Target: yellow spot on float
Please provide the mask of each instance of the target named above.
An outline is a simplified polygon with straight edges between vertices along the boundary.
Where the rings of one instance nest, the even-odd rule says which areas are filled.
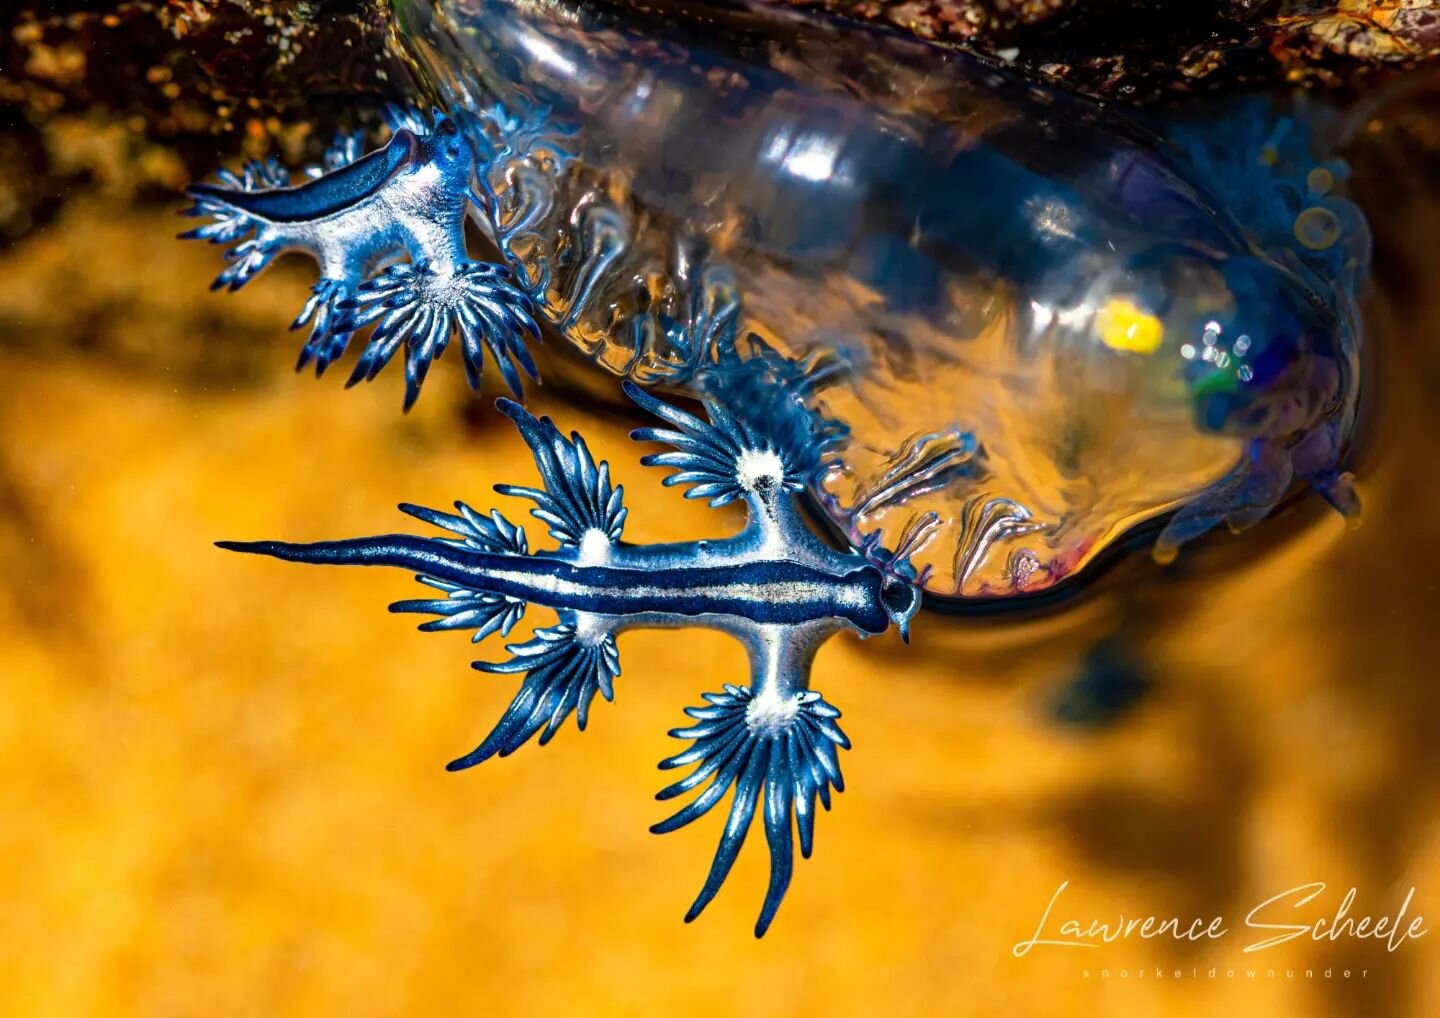
[[[1104,345],[1118,351],[1147,355],[1152,354],[1159,348],[1163,339],[1163,327],[1159,319],[1145,311],[1128,298],[1110,298],[1097,312],[1094,323],[1097,336]]]

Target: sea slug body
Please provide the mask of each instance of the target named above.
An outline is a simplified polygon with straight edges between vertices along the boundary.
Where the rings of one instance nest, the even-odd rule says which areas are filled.
[[[512,401],[499,403],[531,448],[544,485],[539,488],[496,485],[499,492],[528,499],[558,547],[531,551],[524,532],[495,511],[485,516],[459,502],[454,514],[403,504],[402,511],[450,532],[445,539],[395,535],[307,544],[222,542],[221,547],[305,563],[392,566],[410,570],[442,596],[396,603],[391,610],[437,615],[422,630],[473,630],[475,639],[510,631],[530,604],[553,608],[559,620],[516,646],[503,664],[475,663],[481,671],[526,674],[519,691],[495,728],[474,750],[449,764],[453,771],[513,752],[534,736],[544,745],[572,713],[583,730],[596,693],[610,700],[620,668],[615,636],[627,628],[700,626],[726,632],[741,642],[750,657],[751,682],[704,695],[705,705],[685,709],[693,723],[670,734],[695,744],[660,764],[665,769],[694,764],[696,769],[658,794],[664,800],[706,786],[691,803],[652,828],[657,834],[677,829],[709,811],[733,788],[731,808],[713,866],[686,919],[694,919],[723,884],[757,811],[762,815],[772,872],[755,935],[766,932],[790,881],[795,836],[805,857],[813,847],[815,808],[844,787],[836,753],[850,744],[836,723],[840,713],[808,685],[814,653],[827,638],[845,629],[869,637],[896,627],[904,638],[921,599],[909,555],[925,541],[924,527],[892,553],[869,540],[860,551],[837,551],[816,538],[802,519],[795,499],[833,454],[837,437],[783,387],[746,413],[707,399],[705,421],[626,383],[628,396],[665,425],[634,431],[634,438],[671,447],[641,460],[673,471],[665,480],[716,507],[740,500],[748,509],[748,524],[733,537],[675,544],[631,545],[620,540],[628,511],[604,461],[597,465],[580,435],[564,436],[548,418],[536,419]]]

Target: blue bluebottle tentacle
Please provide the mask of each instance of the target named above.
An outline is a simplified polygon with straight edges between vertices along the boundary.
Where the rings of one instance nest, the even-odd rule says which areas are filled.
[[[1361,515],[1351,476],[1341,468],[1355,415],[1358,386],[1355,353],[1362,339],[1356,302],[1368,273],[1372,238],[1362,210],[1342,192],[1350,168],[1343,159],[1327,154],[1319,139],[1337,126],[1335,113],[1300,96],[1283,113],[1268,96],[1221,105],[1201,121],[1172,125],[1167,132],[1199,177],[1228,205],[1249,241],[1290,272],[1333,314],[1334,350],[1305,364],[1286,364],[1272,349],[1255,346],[1256,338],[1246,333],[1224,343],[1217,321],[1207,325],[1187,371],[1204,397],[1198,408],[1204,425],[1217,430],[1235,414],[1240,392],[1287,378],[1296,389],[1262,416],[1258,436],[1247,443],[1245,458],[1218,484],[1181,509],[1169,522],[1154,548],[1157,560],[1172,560],[1179,546],[1224,522],[1238,532],[1261,519],[1280,502],[1294,479],[1308,483],[1354,526]],[[1263,294],[1243,280],[1236,295],[1258,305]],[[1238,373],[1239,386],[1228,378],[1226,368]]]
[[[1170,520],[1157,539],[1152,552],[1155,559],[1163,563],[1174,560],[1180,546],[1208,532],[1224,521],[1233,532],[1241,532],[1266,517],[1283,498],[1295,475],[1290,450],[1257,438],[1251,442],[1249,454],[1223,481],[1179,510]]]
[[[1253,241],[1350,309],[1371,258],[1371,235],[1362,210],[1342,193],[1339,186],[1349,177],[1348,163],[1324,150],[1319,138],[1336,127],[1337,114],[1298,95],[1287,113],[1278,112],[1274,99],[1254,97],[1223,105],[1202,120],[1171,125],[1166,132],[1202,181],[1220,196]]]
[[[736,361],[738,328],[742,307],[740,292],[732,271],[722,264],[712,264],[703,271],[691,290],[688,301],[680,314],[668,314],[653,306],[632,322],[633,347],[638,358],[644,351],[654,348],[658,336],[663,336],[673,351],[675,362],[666,379],[671,386],[693,385],[699,375],[720,361]]]
[[[828,810],[831,790],[844,791],[837,751],[851,745],[836,723],[841,713],[814,691],[802,690],[789,695],[758,696],[749,688],[726,684],[723,693],[703,693],[708,706],[685,708],[696,724],[669,732],[674,738],[694,740],[692,747],[661,762],[662,770],[696,764],[693,772],[659,792],[656,799],[666,800],[693,790],[708,780],[708,786],[682,810],[651,827],[653,833],[666,833],[687,825],[707,813],[733,788],[732,804],[710,872],[685,921],[693,921],[712,900],[728,876],[758,808],[762,815],[770,857],[770,881],[754,934],[759,938],[767,931],[790,882],[793,866],[792,816],[803,858],[812,855],[817,801]]]
[[[586,626],[571,613],[563,613],[561,624],[536,631],[531,641],[506,646],[512,658],[501,663],[473,662],[472,668],[496,674],[526,673],[520,689],[490,735],[473,751],[449,763],[446,770],[455,771],[474,766],[496,755],[508,756],[539,732],[539,746],[548,743],[568,716],[574,713],[578,730],[586,729],[590,705],[597,693],[613,703],[615,678],[621,673],[614,635],[605,629]]]

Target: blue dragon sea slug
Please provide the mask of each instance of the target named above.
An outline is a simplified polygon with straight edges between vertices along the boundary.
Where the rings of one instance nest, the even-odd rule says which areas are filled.
[[[876,529],[892,543],[916,521],[937,515],[939,532],[922,554],[930,594],[965,600],[1031,593],[1070,578],[1141,523],[1171,515],[1156,547],[1161,558],[1222,521],[1240,529],[1265,516],[1299,480],[1353,516],[1356,503],[1342,466],[1360,388],[1353,292],[1367,262],[1363,221],[1338,193],[1342,174],[1308,152],[1303,124],[1274,142],[1287,119],[1272,111],[1167,139],[1112,111],[960,54],[879,31],[757,3],[391,0],[397,33],[423,93],[470,142],[421,236],[370,198],[427,162],[386,152],[362,173],[344,165],[295,191],[341,181],[351,197],[311,225],[364,257],[323,261],[308,352],[323,368],[362,323],[381,320],[354,377],[370,377],[403,345],[415,389],[453,322],[477,366],[482,340],[522,362],[531,311],[603,369],[645,385],[694,390],[698,370],[731,346],[764,345],[798,362],[823,352],[841,366],[811,399],[849,427],[853,439],[809,493],[851,542]],[[253,203],[270,189],[307,209],[331,209],[256,177],[197,192],[199,213],[227,215],[208,236],[228,242],[243,224],[280,243]],[[476,276],[479,293],[434,280],[463,259],[459,223],[468,214],[493,246],[498,265]],[[241,244],[221,281],[242,282],[267,258]],[[427,150],[427,121],[400,119],[410,153]]]
[[[220,547],[306,563],[395,566],[412,571],[440,596],[392,604],[391,611],[436,614],[422,630],[473,630],[476,642],[497,631],[507,635],[530,604],[553,609],[559,619],[510,651],[508,662],[474,664],[480,671],[526,674],[510,706],[479,747],[448,765],[452,771],[514,752],[533,737],[546,744],[572,714],[583,731],[596,693],[610,700],[620,668],[615,636],[629,627],[705,626],[731,634],[745,646],[750,660],[751,682],[703,694],[704,706],[686,708],[692,723],[671,733],[694,744],[659,765],[665,769],[696,765],[690,773],[658,793],[663,801],[701,788],[689,804],[651,829],[661,834],[705,815],[732,789],[730,809],[712,868],[685,920],[694,919],[721,887],[759,811],[770,856],[770,879],[755,933],[765,933],[790,882],[795,838],[804,857],[812,853],[817,800],[825,809],[843,785],[837,754],[850,743],[837,724],[840,712],[809,686],[812,659],[821,643],[843,629],[868,637],[896,627],[904,638],[921,599],[908,554],[927,537],[923,524],[892,554],[868,540],[859,551],[837,551],[816,538],[801,519],[796,499],[832,457],[842,435],[803,407],[790,388],[771,376],[754,379],[744,412],[735,412],[720,397],[705,400],[706,421],[626,384],[628,396],[665,425],[638,429],[634,438],[672,447],[641,460],[674,471],[665,480],[716,507],[743,500],[749,522],[733,537],[676,544],[630,546],[621,539],[628,511],[604,461],[597,465],[580,435],[565,436],[548,418],[536,419],[514,402],[500,401],[535,456],[544,487],[495,486],[500,493],[529,499],[557,547],[533,552],[523,530],[495,511],[485,516],[458,502],[455,514],[402,504],[402,511],[450,533],[438,539],[396,535],[308,544],[222,542]],[[728,388],[762,364],[757,361],[727,378]]]
[[[292,186],[288,172],[273,160],[249,164],[242,175],[223,173],[220,185],[196,184],[187,191],[196,204],[185,214],[213,219],[181,237],[235,245],[226,252],[227,265],[212,286],[239,290],[279,254],[293,250],[309,253],[319,264],[321,277],[292,327],[313,326],[298,363],[301,368],[313,360],[318,375],[343,354],[357,328],[378,322],[349,382],[373,379],[401,348],[405,349],[406,409],[415,402],[432,360],[442,353],[453,334],[460,334],[469,384],[477,388],[486,348],[513,392],[522,392],[516,364],[533,378],[539,378],[524,341],[539,338],[531,302],[503,266],[468,259],[463,228],[477,162],[472,139],[451,117],[437,114],[432,125],[417,115],[396,113],[394,135],[384,148],[357,159],[359,137],[343,135],[305,182]]]

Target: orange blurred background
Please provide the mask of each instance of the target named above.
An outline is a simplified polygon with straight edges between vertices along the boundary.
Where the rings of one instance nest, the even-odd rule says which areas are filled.
[[[720,814],[663,839],[645,830],[668,811],[652,800],[682,707],[746,673],[739,646],[709,631],[636,632],[622,637],[617,704],[597,704],[589,729],[455,775],[441,765],[476,744],[513,694],[513,680],[470,671],[468,660],[500,658],[499,639],[473,651],[462,634],[424,635],[384,606],[418,590],[401,572],[308,569],[218,552],[216,538],[318,539],[407,529],[394,503],[499,505],[489,485],[535,477],[522,441],[449,363],[436,370],[416,411],[402,417],[398,374],[350,391],[289,373],[299,343],[283,331],[312,277],[307,263],[286,264],[233,298],[206,294],[214,252],[172,242],[172,213],[100,186],[72,196],[55,218],[0,253],[0,1014],[816,1014],[1370,1016],[1440,1014],[1440,933],[1403,943],[1305,941],[1246,955],[1245,913],[1274,894],[1316,880],[1329,890],[1292,920],[1313,923],[1356,886],[1354,914],[1391,915],[1413,885],[1412,911],[1440,925],[1440,700],[1434,686],[1440,600],[1439,292],[1432,283],[1440,198],[1362,172],[1356,185],[1384,199],[1371,323],[1370,422],[1356,462],[1367,522],[1353,534],[1311,497],[1244,536],[1211,539],[1168,570],[1134,558],[1059,613],[1021,619],[920,616],[913,641],[836,639],[820,652],[814,685],[841,709],[855,749],[842,757],[848,789],[818,824],[816,857],[802,864],[770,935],[751,935],[766,879],[764,839],[754,838],[720,896],[694,925],[679,921],[710,865]],[[661,487],[625,436],[630,421],[560,386],[533,392],[533,407],[582,432],[626,487],[634,542],[716,535],[740,524]],[[1152,679],[1151,695],[1107,728],[1060,724],[1050,707],[1095,641],[1118,630]],[[1054,917],[1225,916],[1231,935],[1200,945],[1134,938],[1093,949],[1042,947],[1013,956],[1063,881],[1069,882]]]

